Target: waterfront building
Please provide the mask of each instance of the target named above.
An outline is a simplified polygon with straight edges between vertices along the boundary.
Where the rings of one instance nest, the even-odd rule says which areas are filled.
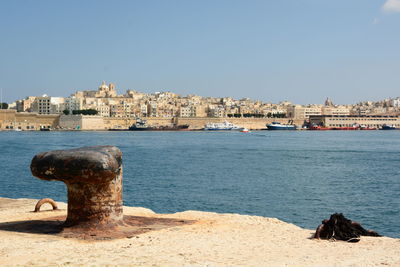
[[[182,117],[196,117],[196,106],[192,105],[187,105],[189,106],[182,106],[180,107],[179,116]]]
[[[333,115],[342,116],[346,116],[350,115],[350,111],[347,107],[343,106],[325,106],[321,108],[321,115]]]
[[[16,103],[16,108],[17,112],[32,112],[32,105],[34,102],[36,98],[37,97],[31,96],[30,96],[26,98],[21,100],[17,100]]]
[[[83,98],[79,98],[72,96],[70,97],[65,98],[64,109],[62,110],[68,110],[71,115],[72,113],[72,111],[75,110],[81,110],[83,105]]]
[[[147,115],[150,117],[158,117],[158,111],[157,113],[158,109],[157,111],[158,104],[157,101],[150,101],[147,105]]]
[[[111,113],[110,106],[103,103],[100,104],[95,107],[95,108],[98,113],[98,115],[102,116],[103,117],[110,117],[111,115]]]
[[[368,115],[362,116],[348,116],[326,115],[320,115],[318,116],[310,116],[309,120],[311,124],[319,125],[326,127],[352,127],[356,125],[368,127],[373,128],[380,128],[384,125],[393,125],[400,128],[400,118],[397,116]]]
[[[42,128],[56,128],[58,125],[58,119],[60,115],[57,114],[43,115],[37,113],[21,112],[17,112],[16,110],[12,110],[8,109],[9,110],[0,110],[0,130],[13,130],[17,129],[22,130],[39,130]]]
[[[298,120],[305,120],[310,118],[310,116],[315,116],[322,115],[322,106],[318,105],[311,105],[305,106],[297,105],[293,105],[291,106],[287,106],[287,113],[286,113],[288,118],[292,118]]]
[[[36,97],[32,105],[32,111],[37,113],[40,114],[59,114],[63,112],[64,105],[65,99],[62,97],[52,97],[45,95],[44,95],[40,97]]]
[[[225,108],[221,105],[216,106],[210,105],[208,109],[208,115],[209,117],[213,117],[220,118],[225,117]]]

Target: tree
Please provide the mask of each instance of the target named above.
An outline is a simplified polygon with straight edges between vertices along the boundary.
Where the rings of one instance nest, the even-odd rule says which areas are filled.
[[[68,110],[63,110],[64,115],[69,115],[70,113],[70,111]]]
[[[8,104],[4,102],[2,103],[0,103],[0,109],[8,109]]]

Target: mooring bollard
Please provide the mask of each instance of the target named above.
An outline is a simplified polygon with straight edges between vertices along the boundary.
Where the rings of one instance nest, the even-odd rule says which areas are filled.
[[[44,180],[55,180],[64,182],[67,186],[68,192],[68,211],[67,218],[63,226],[67,227],[110,228],[123,224],[122,189],[122,178],[123,174],[122,165],[122,153],[117,147],[111,146],[93,146],[67,150],[57,150],[40,153],[33,158],[31,165],[32,174],[37,177]]]

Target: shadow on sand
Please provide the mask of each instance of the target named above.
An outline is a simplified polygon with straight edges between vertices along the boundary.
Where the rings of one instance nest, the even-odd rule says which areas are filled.
[[[5,231],[34,234],[43,234],[54,235],[67,238],[73,238],[83,240],[108,240],[122,238],[131,238],[147,232],[160,230],[167,228],[188,225],[196,222],[192,220],[184,220],[169,218],[161,218],[137,216],[124,216],[123,224],[112,229],[103,230],[99,229],[93,229],[74,227],[63,227],[63,224],[66,218],[65,216],[59,216],[55,217],[51,217],[41,220],[33,220],[17,221],[0,223],[0,231]]]

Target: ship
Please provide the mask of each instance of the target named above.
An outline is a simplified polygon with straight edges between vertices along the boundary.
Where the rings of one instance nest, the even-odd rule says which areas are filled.
[[[190,125],[178,125],[174,124],[163,126],[150,126],[148,125],[146,120],[139,118],[138,118],[135,123],[131,126],[130,126],[128,130],[131,131],[181,131],[188,130],[189,126]]]
[[[296,125],[292,124],[282,124],[279,122],[272,122],[271,124],[267,124],[266,126],[268,130],[295,130],[297,129]]]
[[[239,131],[244,129],[245,128],[236,125],[227,121],[225,121],[221,123],[207,123],[204,128],[204,130],[209,131]]]
[[[396,130],[397,129],[395,125],[388,125],[384,124],[381,129],[382,130]]]

